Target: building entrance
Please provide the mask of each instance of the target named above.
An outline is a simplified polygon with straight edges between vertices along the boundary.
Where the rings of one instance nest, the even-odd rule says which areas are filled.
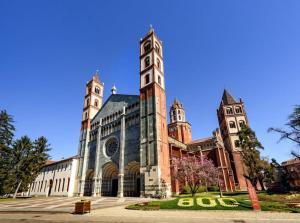
[[[117,165],[112,162],[109,162],[102,167],[102,187],[101,192],[102,196],[117,196],[118,188],[118,170]]]
[[[118,179],[113,179],[112,181],[111,196],[117,196],[118,190]]]

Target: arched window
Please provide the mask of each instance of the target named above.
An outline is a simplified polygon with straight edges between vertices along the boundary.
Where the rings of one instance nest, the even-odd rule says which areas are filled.
[[[85,119],[89,118],[88,117],[88,113],[86,111],[85,113]]]
[[[89,87],[88,90],[88,94],[90,94],[92,89]]]
[[[64,191],[65,179],[66,178],[63,178],[62,191],[63,192]]]
[[[239,125],[241,129],[245,124],[246,123],[242,120],[238,122],[240,123],[239,124]]]
[[[239,147],[240,147],[240,143],[239,140],[235,140],[234,143],[236,148]]]
[[[60,191],[61,179],[59,179],[58,192]]]
[[[151,57],[147,56],[144,61],[145,68],[149,66],[150,64],[150,58]]]
[[[160,68],[161,66],[160,60],[157,58],[157,67]]]
[[[238,107],[235,107],[235,112],[238,113],[242,113],[242,110],[240,106],[236,106]]]
[[[161,86],[161,78],[162,77],[158,76],[158,82]]]
[[[44,192],[46,191],[47,184],[47,180],[45,181]]]
[[[231,121],[229,123],[230,128],[236,128],[236,126],[235,122]]]
[[[100,94],[100,89],[97,87],[95,87],[95,92],[96,94]]]
[[[155,44],[155,50],[159,55],[160,53],[160,47],[158,43],[156,41]]]
[[[88,99],[86,101],[87,106],[89,106],[90,102],[88,97]]]
[[[99,100],[95,99],[94,106],[97,107],[98,107],[98,101]]]
[[[149,39],[144,45],[144,53],[148,52],[151,48],[151,43]]]
[[[55,182],[55,186],[54,191],[55,193],[57,188],[57,183],[58,183],[56,178]]]
[[[150,77],[148,73],[145,77],[145,84],[148,84],[150,81]]]
[[[69,191],[70,179],[71,178],[68,178],[67,185],[67,193]]]
[[[233,109],[230,107],[226,108],[227,115],[228,114],[233,114]]]

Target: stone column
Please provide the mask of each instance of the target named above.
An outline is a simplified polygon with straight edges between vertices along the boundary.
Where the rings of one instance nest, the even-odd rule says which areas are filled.
[[[98,177],[98,186],[97,190],[98,196],[101,196],[102,190],[102,169],[100,169]]]
[[[80,183],[80,190],[79,192],[81,198],[84,194],[85,181],[86,177],[86,172],[88,167],[89,153],[88,141],[89,137],[89,129],[87,129],[86,132],[84,143],[84,155],[83,160],[82,173]]]
[[[99,186],[101,187],[101,184],[99,185],[99,175],[100,157],[101,135],[102,123],[102,119],[100,119],[100,123],[98,128],[97,139],[96,150],[95,165],[95,169],[93,181],[93,197],[97,196],[101,196],[101,192],[99,195]]]
[[[125,141],[125,132],[126,128],[125,124],[125,111],[126,113],[125,106],[123,108],[123,112],[121,115],[121,123],[120,140],[120,148],[119,165],[118,183],[118,197],[123,197],[124,185],[124,159]]]
[[[145,197],[145,176],[144,178],[145,173],[140,173],[140,197]]]

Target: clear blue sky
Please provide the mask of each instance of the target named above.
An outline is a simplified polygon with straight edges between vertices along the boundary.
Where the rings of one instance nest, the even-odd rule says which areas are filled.
[[[244,99],[251,126],[265,147],[264,155],[268,155],[281,161],[290,158],[290,149],[296,149],[294,145],[285,141],[278,144],[279,135],[267,133],[267,129],[272,126],[283,126],[294,105],[300,103],[300,1],[261,1],[211,1],[91,1],[28,1],[1,0],[0,8],[0,109],[5,109],[16,118],[17,137],[26,134],[33,138],[43,135],[48,138],[53,148],[51,152],[53,159],[75,155],[77,151],[85,83],[92,75],[96,69],[100,69],[100,78],[105,84],[105,99],[109,96],[111,86],[115,83],[120,94],[139,94],[139,39],[149,30],[149,24],[153,24],[154,28],[164,44],[165,69],[167,102],[168,108],[174,97],[178,97],[185,106],[188,121],[192,124],[193,139],[209,136],[218,125],[216,112],[225,86],[235,97]]]

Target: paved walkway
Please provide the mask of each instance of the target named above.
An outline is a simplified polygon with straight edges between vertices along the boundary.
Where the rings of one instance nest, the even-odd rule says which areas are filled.
[[[74,206],[75,202],[79,201],[83,198],[75,197],[70,198],[64,197],[51,197],[45,198],[39,198],[21,199],[17,199],[14,201],[0,202],[0,212],[24,212],[34,211],[39,212],[61,212],[70,213],[74,211]],[[91,200],[91,205],[93,210],[98,209],[117,206],[146,201],[150,199],[145,198],[131,197],[126,198],[108,197],[86,197],[83,199]]]
[[[88,197],[92,202],[92,212],[84,215],[76,215],[70,214],[74,209],[74,203],[82,198],[77,197],[73,198],[69,198],[49,197],[50,198],[19,199],[15,201],[0,202],[0,223],[35,223],[39,222],[46,223],[64,223],[95,222],[134,223],[210,223],[295,223],[300,223],[300,214],[269,212],[237,211],[200,211],[172,210],[144,211],[126,210],[125,206],[130,203],[135,203],[150,200],[143,198],[124,198],[108,197],[96,198]]]
[[[167,211],[163,210],[157,211],[137,211],[124,209],[124,206],[118,206],[109,208],[94,210],[92,213],[83,215],[75,215],[63,213],[29,213],[25,214],[20,212],[18,213],[0,213],[0,223],[77,223],[82,222],[105,223],[103,222],[124,223],[300,223],[300,218],[299,214],[271,212],[234,211],[189,211],[179,210]]]
[[[152,222],[175,223],[181,223],[218,222],[244,223],[253,222],[267,222],[271,223],[275,222],[282,223],[288,222],[289,223],[300,222],[300,214],[293,213],[279,212],[265,212],[243,211],[210,211],[188,210],[170,210],[148,211],[143,211],[127,210],[119,206],[120,207],[115,207],[104,210],[96,210],[88,215],[95,218],[98,217],[104,221],[111,222],[130,222],[135,223],[139,222],[148,223]],[[122,221],[117,220],[122,218]]]

